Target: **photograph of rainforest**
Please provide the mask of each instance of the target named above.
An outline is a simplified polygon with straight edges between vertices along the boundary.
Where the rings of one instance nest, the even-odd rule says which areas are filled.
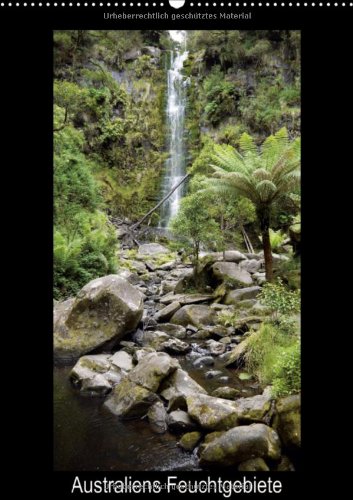
[[[53,277],[54,317],[53,340],[54,368],[54,469],[60,471],[196,471],[200,470],[267,471],[295,471],[300,468],[301,426],[300,260],[301,256],[300,135],[301,95],[300,30],[62,30],[53,32],[53,108],[54,262]]]

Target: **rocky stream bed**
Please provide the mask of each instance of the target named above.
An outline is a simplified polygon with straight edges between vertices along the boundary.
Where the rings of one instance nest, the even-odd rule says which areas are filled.
[[[61,470],[191,470],[230,467],[240,470],[295,470],[300,446],[300,395],[273,400],[270,387],[262,387],[252,375],[244,372],[243,357],[249,336],[262,324],[264,309],[256,298],[264,281],[262,254],[243,254],[235,250],[204,256],[204,291],[198,294],[190,289],[191,267],[159,244],[142,244],[133,258],[126,250],[121,253],[122,266],[118,274],[92,280],[73,298],[54,304],[54,369],[55,469]],[[234,326],[223,326],[219,320],[219,311],[238,310],[239,322]],[[274,259],[285,259],[281,254]]]

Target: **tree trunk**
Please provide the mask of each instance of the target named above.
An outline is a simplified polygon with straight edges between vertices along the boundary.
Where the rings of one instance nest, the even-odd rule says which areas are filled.
[[[266,281],[271,282],[273,278],[273,265],[272,252],[270,239],[269,228],[266,228],[268,229],[262,231],[262,239],[264,254],[265,265]]]
[[[265,265],[266,281],[271,282],[273,278],[273,266],[272,251],[271,246],[269,228],[270,230],[270,207],[266,205],[258,207],[257,211],[257,215],[260,225],[264,255]]]

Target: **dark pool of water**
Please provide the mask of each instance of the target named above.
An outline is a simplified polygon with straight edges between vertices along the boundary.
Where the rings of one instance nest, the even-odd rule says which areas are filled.
[[[54,367],[54,466],[55,470],[93,471],[97,470],[108,471],[112,470],[119,471],[158,470],[178,471],[198,470],[197,460],[195,456],[180,449],[177,445],[178,437],[168,432],[162,435],[153,433],[148,424],[147,420],[141,419],[130,421],[121,421],[103,407],[104,398],[82,396],[71,384],[68,377],[71,367]],[[205,370],[195,369],[192,365],[192,360],[183,358],[181,364],[197,382],[210,392],[221,385],[228,385],[242,390],[244,396],[250,396],[259,392],[253,381],[240,381],[234,371],[223,369],[224,373],[231,377],[228,382],[217,382],[217,378],[209,380],[205,378]],[[206,369],[220,369],[216,366]]]

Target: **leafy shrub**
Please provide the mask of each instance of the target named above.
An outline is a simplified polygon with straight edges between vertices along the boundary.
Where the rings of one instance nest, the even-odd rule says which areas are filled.
[[[272,395],[277,396],[284,396],[299,392],[301,387],[301,378],[300,345],[298,340],[294,345],[282,351],[273,367]]]
[[[269,230],[270,234],[270,239],[272,250],[276,251],[282,244],[286,238],[286,236],[285,234],[280,231],[282,230],[275,231],[271,229]]]
[[[279,327],[271,323],[263,323],[259,331],[252,334],[249,339],[245,356],[245,361],[246,369],[255,375],[262,384],[268,384],[272,385],[272,395],[277,396],[287,395],[300,391],[300,342],[297,335],[289,336]]]
[[[271,283],[265,283],[259,295],[259,299],[262,304],[270,308],[273,318],[276,318],[280,315],[285,315],[297,313],[300,309],[300,290],[292,291],[287,289],[283,284],[281,278],[277,278],[277,282]]]

